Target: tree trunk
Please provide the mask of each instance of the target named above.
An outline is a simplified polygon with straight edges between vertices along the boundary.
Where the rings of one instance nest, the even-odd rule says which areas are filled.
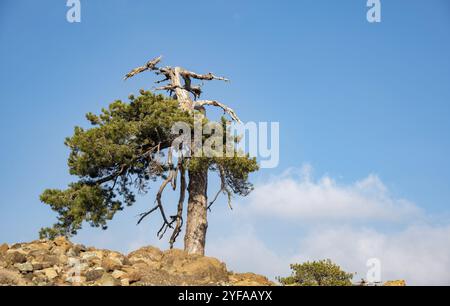
[[[207,223],[207,191],[208,169],[197,171],[189,171],[189,183],[188,190],[189,194],[186,231],[184,240],[185,244],[185,251],[191,254],[205,255],[205,243],[208,224]]]

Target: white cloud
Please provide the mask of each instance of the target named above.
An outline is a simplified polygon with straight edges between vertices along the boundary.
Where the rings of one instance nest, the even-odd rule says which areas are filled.
[[[237,231],[226,238],[214,238],[208,249],[210,255],[216,256],[227,262],[230,268],[240,271],[251,271],[272,277],[287,275],[290,263],[329,258],[343,267],[346,271],[357,272],[356,280],[366,277],[367,270],[366,263],[371,258],[378,258],[381,262],[381,276],[383,280],[405,279],[409,284],[421,285],[450,285],[450,224],[432,224],[422,210],[407,200],[395,198],[379,178],[374,175],[347,185],[339,184],[328,175],[315,182],[311,177],[311,167],[304,167],[299,176],[292,170],[259,185],[247,201],[236,212],[249,227],[246,231]],[[265,228],[267,224],[261,224],[261,216],[269,216],[272,222],[283,222],[283,230],[290,233],[289,237],[281,232],[277,234],[281,241],[277,241],[276,248],[268,248],[269,239],[263,234],[258,236],[258,229]],[[298,240],[293,241],[291,233],[299,232]],[[290,220],[301,222],[284,222]]]
[[[309,167],[305,167],[299,176],[293,175],[291,171],[262,185],[257,187],[248,199],[248,204],[245,205],[249,213],[285,219],[306,220],[318,221],[323,220],[331,220],[385,221],[396,222],[418,217],[422,214],[418,207],[406,200],[393,198],[386,187],[376,175],[370,175],[366,178],[349,185],[340,185],[328,175],[315,182],[311,177]]]
[[[450,285],[450,226],[435,226],[423,225],[421,226],[411,226],[395,233],[385,234],[373,229],[356,228],[349,226],[321,229],[312,229],[301,239],[296,252],[289,254],[283,249],[272,250],[267,247],[262,239],[253,233],[237,233],[224,239],[214,240],[208,248],[208,255],[217,257],[226,262],[229,268],[241,272],[249,271],[265,275],[274,280],[276,276],[289,276],[289,264],[328,258],[340,265],[346,271],[356,273],[355,281],[365,278],[369,268],[365,265],[370,258],[378,258],[381,263],[381,277],[383,281],[390,280],[405,279],[409,285]],[[293,243],[286,240],[286,244]]]

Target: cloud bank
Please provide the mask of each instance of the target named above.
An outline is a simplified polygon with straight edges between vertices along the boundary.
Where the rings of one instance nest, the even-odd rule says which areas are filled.
[[[398,222],[420,217],[422,213],[420,209],[408,200],[392,198],[387,188],[377,176],[371,175],[350,185],[338,185],[335,180],[328,176],[323,177],[317,181],[312,180],[310,167],[305,166],[298,174],[291,170],[269,182],[257,187],[254,192],[250,195],[247,210],[253,213],[284,219],[291,219],[307,221],[383,221]]]
[[[369,268],[365,265],[370,258],[380,259],[382,280],[406,279],[409,284],[450,285],[450,224],[434,224],[424,211],[412,202],[392,196],[388,189],[376,175],[370,175],[363,179],[347,185],[338,184],[332,177],[325,176],[315,181],[311,175],[311,168],[307,166],[300,171],[289,171],[264,183],[257,186],[251,196],[237,206],[236,213],[246,227],[224,237],[211,240],[208,249],[209,254],[223,259],[234,270],[258,272],[272,277],[289,274],[289,263],[329,258],[341,265],[347,271],[357,273],[355,280],[364,279]],[[267,224],[260,219],[268,219],[273,223],[287,223],[279,237],[276,248],[268,247],[268,238],[261,233]]]

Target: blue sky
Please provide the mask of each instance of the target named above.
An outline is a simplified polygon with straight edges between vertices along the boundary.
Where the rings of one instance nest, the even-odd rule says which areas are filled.
[[[266,169],[253,176],[256,186],[266,187],[273,177],[283,180],[288,169],[297,169],[304,177],[299,179],[288,177],[300,186],[325,187],[321,178],[332,178],[334,188],[361,194],[360,182],[374,174],[383,188],[374,179],[368,184],[390,199],[404,199],[423,212],[419,219],[435,231],[438,223],[447,226],[450,209],[450,136],[450,4],[445,0],[382,0],[382,23],[370,24],[366,19],[367,6],[364,0],[334,1],[171,1],[82,0],[81,23],[71,24],[66,21],[66,1],[2,0],[0,4],[0,100],[2,104],[0,167],[0,241],[10,242],[34,240],[40,227],[53,224],[55,215],[37,199],[45,187],[63,188],[70,180],[66,165],[67,151],[63,144],[64,138],[72,134],[74,125],[85,125],[84,113],[97,112],[115,99],[123,99],[142,88],[151,88],[154,78],[150,73],[123,83],[122,76],[130,69],[157,55],[164,54],[164,64],[182,66],[198,72],[212,71],[230,78],[231,84],[210,83],[205,86],[205,97],[217,99],[233,107],[244,121],[280,121],[280,165],[275,169]],[[278,257],[291,259],[321,221],[312,221],[305,228],[301,217],[295,222],[275,218],[265,225],[258,219],[248,220],[244,212],[228,212],[223,200],[211,216],[208,240],[212,242],[210,253],[219,257],[223,250],[225,260],[238,269],[247,268],[236,255],[214,246],[214,241],[228,241],[231,227],[241,229],[266,250],[276,249]],[[124,250],[144,244],[155,244],[154,229],[159,220],[153,219],[139,229],[135,225],[135,215],[146,208],[152,199],[150,194],[134,207],[120,215],[107,232],[86,229],[77,237],[79,241]],[[392,235],[404,235],[417,221],[381,223],[377,220],[358,222],[350,218],[338,222],[353,229],[367,226],[388,241]],[[310,165],[317,179],[307,180],[304,176],[305,165]],[[252,207],[254,199],[237,199],[236,205]]]

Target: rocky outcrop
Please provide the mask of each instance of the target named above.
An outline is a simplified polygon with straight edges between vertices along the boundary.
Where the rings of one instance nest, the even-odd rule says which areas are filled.
[[[406,286],[406,281],[404,280],[395,280],[393,281],[388,281],[383,284],[383,286],[402,287]]]
[[[214,258],[195,255],[189,255],[183,251],[175,249],[166,251],[162,251],[154,247],[145,247],[131,253],[126,256],[120,253],[108,250],[101,250],[72,243],[64,237],[59,237],[52,241],[46,240],[40,240],[29,243],[22,243],[9,246],[5,244],[0,245],[0,285],[39,286],[67,285],[94,286],[137,286],[182,285],[267,286],[274,285],[266,277],[250,273],[239,274],[227,271],[225,264]]]

